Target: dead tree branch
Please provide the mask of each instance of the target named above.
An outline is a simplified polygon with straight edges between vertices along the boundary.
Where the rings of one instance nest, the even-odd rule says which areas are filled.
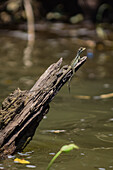
[[[2,104],[2,108],[0,111],[0,158],[4,158],[8,155],[16,153],[18,151],[22,151],[32,138],[35,132],[35,131],[43,117],[49,110],[49,104],[51,101],[55,96],[63,85],[68,81],[70,77],[73,73],[72,70],[71,70],[65,74],[63,73],[67,70],[62,71],[64,70],[61,68],[62,61],[62,57],[58,62],[51,65],[42,75],[37,81],[33,87],[28,91],[22,91],[19,89],[16,90],[5,99]],[[86,60],[87,57],[84,56],[78,63],[75,67],[75,71],[77,71]],[[61,78],[62,74],[65,75]],[[68,65],[67,68],[68,70]]]

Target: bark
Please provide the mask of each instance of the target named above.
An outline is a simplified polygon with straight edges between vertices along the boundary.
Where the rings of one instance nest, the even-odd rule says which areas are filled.
[[[0,111],[0,158],[5,158],[9,155],[16,153],[18,151],[22,151],[30,141],[34,135],[35,131],[43,117],[49,110],[49,104],[51,101],[55,96],[63,85],[67,82],[72,74],[72,70],[70,70],[67,74],[66,70],[69,66],[66,66],[64,71],[61,67],[62,61],[62,57],[58,62],[51,65],[43,74],[29,91],[21,91],[19,88],[16,90],[5,99],[2,104],[2,108]],[[82,57],[82,59],[78,63],[75,68],[75,71],[77,71],[81,65],[85,62],[87,57]],[[61,78],[62,74],[65,75]],[[63,73],[66,72],[66,74]]]

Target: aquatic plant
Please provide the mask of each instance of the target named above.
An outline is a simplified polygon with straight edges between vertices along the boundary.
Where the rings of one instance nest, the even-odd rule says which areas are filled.
[[[56,159],[62,152],[66,152],[67,153],[74,149],[79,149],[79,147],[77,145],[73,144],[68,144],[70,145],[65,145],[61,147],[61,148],[56,154],[53,158],[48,165],[47,170],[49,170],[53,163]]]

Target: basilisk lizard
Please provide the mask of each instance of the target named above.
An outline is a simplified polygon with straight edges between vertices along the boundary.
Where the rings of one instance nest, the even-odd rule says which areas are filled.
[[[68,83],[68,88],[70,93],[70,84],[71,80],[74,75],[75,71],[74,67],[76,66],[80,59],[80,54],[87,48],[80,47],[77,52],[77,53],[76,57],[72,60],[71,65],[68,66],[68,69],[64,72],[63,73],[57,83],[58,84],[65,75],[71,70],[73,71],[73,73],[71,77],[69,78]]]

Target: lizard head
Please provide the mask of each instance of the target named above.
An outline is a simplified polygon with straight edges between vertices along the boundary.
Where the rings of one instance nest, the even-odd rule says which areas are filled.
[[[78,54],[80,55],[86,48],[82,47],[81,46],[78,50]]]

